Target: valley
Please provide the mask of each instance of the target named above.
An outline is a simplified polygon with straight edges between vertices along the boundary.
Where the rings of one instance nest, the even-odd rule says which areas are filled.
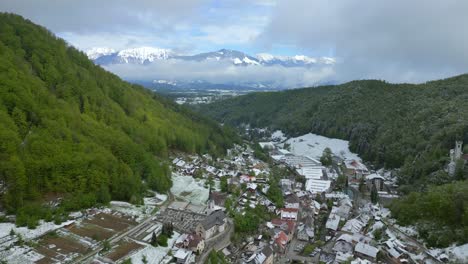
[[[468,23],[465,4],[448,2],[443,7],[430,1],[420,4],[394,2],[390,4],[356,1],[323,5],[320,1],[293,1],[257,0],[249,2],[225,1],[170,1],[112,2],[7,0],[0,3],[0,263],[69,264],[73,263],[98,264],[275,264],[319,263],[334,264],[419,264],[468,263],[468,83],[465,30],[456,26]]]

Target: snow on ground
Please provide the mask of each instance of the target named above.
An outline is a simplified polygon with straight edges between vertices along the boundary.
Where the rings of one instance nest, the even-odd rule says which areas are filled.
[[[171,190],[172,193],[177,197],[188,202],[199,205],[204,205],[208,199],[209,189],[204,187],[205,180],[195,179],[190,176],[184,176],[177,173],[173,173],[172,179],[173,183]]]
[[[357,154],[353,153],[349,150],[349,142],[345,140],[330,138],[310,133],[299,137],[288,139],[286,143],[290,144],[290,150],[294,155],[310,156],[313,158],[319,158],[323,155],[323,150],[327,147],[331,149],[334,154],[341,158],[346,159],[354,159],[360,161],[362,161]]]
[[[56,225],[52,222],[44,222],[42,219],[36,229],[29,229],[26,227],[16,227],[15,224],[11,223],[0,223],[0,237],[4,237],[10,234],[10,231],[13,229],[15,233],[20,234],[23,238],[28,240],[36,238],[50,231],[55,230],[66,225],[70,224],[74,222],[73,220],[71,221],[64,222],[60,225]]]
[[[271,136],[271,139],[275,141],[277,140],[277,141],[281,142],[287,139],[282,131],[278,130],[274,132],[273,132]]]
[[[135,217],[135,220],[138,222],[142,221],[145,217],[153,211],[155,207],[151,205],[136,206],[127,202],[117,201],[111,201],[110,204],[110,208],[115,211],[116,211]]]
[[[448,252],[449,257],[451,258],[455,258],[462,263],[468,263],[468,244],[463,244],[465,245],[457,246],[453,246],[445,249],[447,250],[444,251]]]
[[[43,258],[44,257],[40,254],[36,252],[31,248],[27,246],[16,246],[0,253],[0,259],[7,262],[7,263],[12,264],[34,263],[39,260]]]
[[[147,263],[150,264],[155,264],[160,263],[167,254],[172,247],[175,241],[179,238],[180,234],[174,231],[174,235],[168,240],[168,247],[154,247],[150,245],[147,246],[143,249],[137,252],[133,255],[131,257],[131,263],[136,264],[143,264],[143,256],[146,256]]]

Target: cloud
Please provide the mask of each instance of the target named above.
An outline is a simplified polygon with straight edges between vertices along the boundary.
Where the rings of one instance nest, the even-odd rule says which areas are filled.
[[[468,68],[468,32],[465,27],[468,23],[468,1],[460,0],[415,0],[411,1],[403,0],[384,1],[364,0],[331,1],[309,0],[296,0],[294,1],[279,1],[269,24],[259,37],[259,41],[267,43],[280,41],[284,44],[294,45],[311,51],[333,49],[336,57],[340,58],[342,62],[336,69],[338,79],[345,80],[367,78],[379,78],[395,81],[422,81],[465,72]]]
[[[129,64],[117,64],[106,66],[106,69],[128,80],[145,80],[149,81],[161,79],[172,81],[184,81],[188,82],[197,80],[201,80],[213,83],[227,83],[239,85],[253,83],[268,83],[275,87],[288,88],[311,86],[330,81],[334,76],[334,70],[332,65],[322,65],[311,68],[272,66],[235,66],[229,61],[200,61],[202,62],[178,60],[172,60],[165,60],[155,61],[151,64],[147,65]]]
[[[12,1],[0,1],[0,10],[20,14],[31,20],[48,28],[82,50],[95,46],[106,46],[116,49],[143,46],[156,46],[166,48],[204,51],[221,48],[217,45],[231,46],[241,44],[247,44],[259,34],[267,22],[265,12],[272,8],[265,5],[265,0],[259,0],[251,2],[244,0],[239,1],[229,0],[224,1],[194,0],[175,1],[157,0],[141,0],[137,1],[127,0],[16,0]]]

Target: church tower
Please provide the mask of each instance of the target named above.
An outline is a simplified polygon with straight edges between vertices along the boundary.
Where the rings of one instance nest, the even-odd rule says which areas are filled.
[[[215,209],[215,202],[213,198],[212,189],[211,185],[209,188],[209,196],[207,201],[208,209],[207,207],[208,214],[211,214]]]

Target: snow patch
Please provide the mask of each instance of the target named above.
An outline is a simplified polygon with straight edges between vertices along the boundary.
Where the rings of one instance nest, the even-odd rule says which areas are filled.
[[[333,154],[343,159],[353,159],[358,161],[362,161],[357,154],[353,153],[349,150],[349,142],[345,140],[330,138],[318,135],[311,133],[298,137],[289,139],[285,142],[290,144],[290,150],[293,154],[301,156],[308,156],[319,159],[323,155],[323,150],[327,147],[332,150]]]

